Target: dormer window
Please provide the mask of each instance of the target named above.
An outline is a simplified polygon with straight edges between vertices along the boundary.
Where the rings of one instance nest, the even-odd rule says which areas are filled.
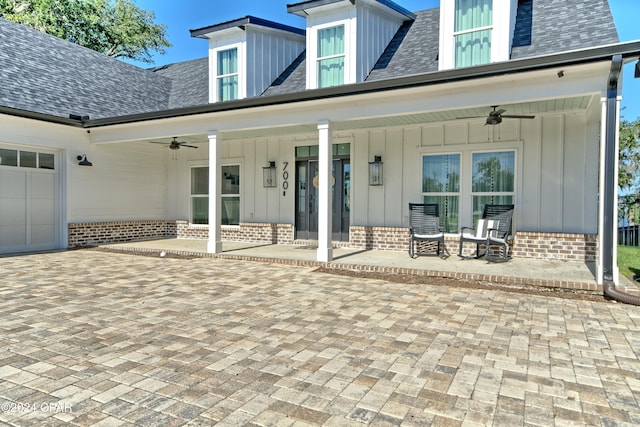
[[[455,5],[454,41],[455,49],[455,67],[465,67],[491,63],[492,20],[493,18],[492,7],[493,0],[456,0]]]
[[[236,47],[231,49],[221,50],[217,52],[217,77],[216,75],[217,99],[218,102],[238,99],[238,86],[239,78],[238,55],[238,51]]]
[[[243,99],[258,96],[266,90],[305,49],[306,39],[304,30],[251,16],[241,18],[197,29],[190,30],[192,37],[208,39],[209,49],[209,102],[213,103]]]
[[[518,0],[440,0],[440,19],[439,70],[476,66],[509,60],[510,56],[518,5]]]
[[[317,69],[318,87],[320,88],[340,85],[344,84],[345,76],[345,29],[343,25],[320,29],[319,28],[317,38]]]

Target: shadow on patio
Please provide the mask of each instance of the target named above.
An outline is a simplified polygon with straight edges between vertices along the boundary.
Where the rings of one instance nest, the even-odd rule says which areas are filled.
[[[489,263],[482,259],[460,259],[455,254],[445,259],[434,256],[423,256],[413,259],[405,252],[366,250],[344,247],[334,247],[333,252],[334,261],[327,263],[317,262],[315,247],[307,245],[281,245],[223,241],[223,252],[219,254],[207,254],[207,240],[171,239],[163,239],[103,245],[99,248],[110,250],[149,254],[181,256],[226,258],[304,266],[375,272],[412,274],[417,275],[498,282],[517,285],[535,285],[597,291],[603,289],[595,281],[595,265],[575,262],[523,259],[515,259],[502,263]]]

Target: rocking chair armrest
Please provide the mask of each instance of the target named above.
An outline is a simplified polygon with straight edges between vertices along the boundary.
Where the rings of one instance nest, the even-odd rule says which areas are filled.
[[[498,240],[506,242],[509,242],[509,237],[510,237],[508,232],[501,235],[499,232],[501,230],[494,228],[491,228],[487,229],[487,239],[490,240]],[[492,232],[496,232],[495,235],[492,235]]]

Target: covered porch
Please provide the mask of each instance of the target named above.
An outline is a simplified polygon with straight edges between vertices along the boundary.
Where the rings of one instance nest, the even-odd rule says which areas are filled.
[[[404,269],[480,279],[502,276],[516,282],[534,263],[542,265],[538,277],[526,277],[542,284],[596,289],[602,282],[604,209],[600,195],[609,192],[600,173],[605,169],[603,128],[617,119],[617,104],[608,105],[605,94],[610,62],[605,59],[594,63],[523,63],[516,76],[497,66],[485,66],[484,74],[464,70],[403,81],[394,86],[364,83],[357,89],[333,88],[318,90],[316,97],[299,98],[294,95],[274,96],[272,100],[248,99],[195,111],[186,116],[146,117],[135,125],[95,121],[90,140],[98,146],[129,144],[150,147],[148,143],[177,135],[200,150],[182,150],[165,163],[165,219],[186,224],[186,234],[177,233],[180,246],[190,241],[190,233],[198,236],[196,253],[207,253],[211,256],[237,256],[242,251],[252,251],[242,256],[330,265],[345,264]],[[473,190],[473,168],[478,157],[495,153],[507,156],[510,188],[497,191],[496,197],[508,198],[515,206],[513,229],[517,241],[530,243],[507,264],[492,266],[453,259],[410,260],[404,250],[408,221],[408,202],[422,202],[428,197],[441,197],[456,202],[447,221],[448,242],[454,242],[461,226],[473,225],[476,213],[475,199],[494,196]],[[335,199],[333,167],[337,146],[349,160],[349,186],[342,213],[347,223],[345,246],[334,245]],[[458,188],[436,192],[425,187],[428,160],[448,157],[454,158],[448,164],[458,168]],[[315,235],[299,246],[299,215],[302,183],[307,190],[315,186]],[[307,175],[306,182],[298,177],[299,150],[316,147],[316,155],[304,159],[317,165],[317,176]],[[516,118],[489,124],[487,120],[494,105],[512,115],[530,115],[532,120]],[[379,157],[385,165],[380,185],[372,185],[368,165]],[[194,194],[193,169],[206,167],[208,176],[202,193]],[[265,167],[275,164],[277,184],[266,185],[262,175]],[[270,233],[266,243],[254,243],[257,227]],[[194,214],[196,203],[207,219],[197,224]],[[235,223],[225,223],[232,215],[222,210],[232,206]],[[224,181],[231,176],[235,182],[223,192]],[[581,274],[557,269],[563,263]],[[546,246],[551,239],[560,243],[560,248]],[[235,233],[232,239],[225,239],[225,233]]]

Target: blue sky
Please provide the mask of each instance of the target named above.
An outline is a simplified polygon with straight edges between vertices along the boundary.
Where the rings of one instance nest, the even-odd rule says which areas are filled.
[[[294,3],[299,0],[182,0],[178,1],[136,0],[136,4],[140,7],[155,12],[156,22],[167,25],[169,40],[173,45],[165,54],[154,56],[155,65],[161,65],[203,57],[207,55],[207,40],[190,38],[189,30],[206,26],[250,15],[302,28],[304,27],[304,19],[286,12],[286,3]],[[637,21],[640,14],[640,0],[609,0],[619,36],[621,41],[640,40],[640,26]],[[640,79],[633,79],[634,65],[629,63],[624,69],[622,106],[627,108],[622,112],[624,119],[632,120],[640,116]],[[439,0],[395,0],[396,3],[413,12],[439,6]],[[148,68],[151,64],[135,64]]]

